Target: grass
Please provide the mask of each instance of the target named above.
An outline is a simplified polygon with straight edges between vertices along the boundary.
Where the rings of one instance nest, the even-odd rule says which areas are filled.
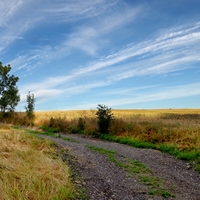
[[[109,135],[102,135],[97,132],[97,120],[95,115],[96,110],[53,111],[43,112],[35,112],[36,118],[33,124],[38,127],[42,127],[42,132],[34,131],[30,131],[36,134],[44,134],[64,139],[73,142],[79,142],[59,134],[60,132],[65,133],[72,133],[91,134],[100,138],[117,142],[130,145],[134,147],[143,148],[149,148],[156,149],[174,156],[179,159],[187,160],[189,162],[193,165],[196,171],[200,172],[200,109],[170,109],[148,110],[112,110],[115,118],[109,130]],[[18,112],[4,119],[0,117],[1,121],[19,126],[30,126],[30,123],[26,117],[24,112]],[[0,170],[6,169],[0,160]],[[4,127],[6,131],[8,126]],[[17,132],[22,130],[14,130]],[[17,190],[15,194],[19,194]],[[2,184],[1,179],[0,180],[0,184]]]
[[[109,134],[103,136],[106,139],[140,148],[150,148],[157,149],[175,156],[176,158],[191,161],[194,165],[195,169],[200,173],[200,119],[200,109],[159,109],[157,110],[112,110],[115,120],[113,121],[109,130]],[[61,132],[64,133],[73,133],[90,134],[96,137],[102,137],[98,132],[97,120],[95,114],[96,110],[71,110],[67,111],[59,111],[35,112],[36,117],[35,122],[35,126],[46,128],[46,134]],[[21,123],[26,125],[27,123],[23,113],[16,113],[10,121],[13,124]]]
[[[124,137],[115,136],[107,135],[100,135],[100,138],[103,139],[119,143],[123,144],[127,144],[133,147],[142,148],[148,148],[160,150],[161,152],[170,154],[171,155],[172,155],[178,159],[189,161],[192,163],[196,171],[200,173],[200,152],[195,149],[191,150],[179,150],[175,145],[165,144],[155,144],[148,142],[143,141],[136,138]]]
[[[25,131],[13,129],[6,127],[1,127],[0,132],[0,199],[33,199],[52,199],[71,199],[75,198],[75,189],[72,183],[71,184],[69,169],[58,157],[52,143],[48,141],[40,139],[35,136],[26,133]]]
[[[161,109],[159,110],[112,110],[115,120],[110,127],[109,132],[112,135],[139,139],[143,141],[152,143],[156,144],[160,143],[176,145],[180,150],[185,150],[196,149],[200,152],[200,109]],[[74,111],[58,111],[38,112],[34,113],[36,114],[35,126],[45,126],[56,129],[58,131],[72,133],[80,132],[85,134],[89,134],[93,133],[98,129],[96,115],[95,117],[96,110],[78,110]],[[80,120],[81,118],[84,125],[84,130],[78,130]]]
[[[33,130],[26,128],[28,129],[24,129],[26,132],[34,134],[46,135],[57,138],[62,138],[60,139],[66,140],[72,142],[79,143],[77,140],[63,136],[60,134],[55,133],[54,130],[55,129],[46,129],[46,127],[44,131],[41,131]],[[20,130],[24,130],[23,129],[17,126],[13,126],[13,128]]]
[[[62,136],[59,134],[55,137],[60,138],[64,140],[70,141],[71,142],[78,143],[80,142],[74,139],[63,136]]]
[[[164,181],[153,175],[153,174],[150,168],[149,168],[141,162],[137,160],[127,159],[125,156],[121,155],[119,156],[123,159],[117,159],[116,153],[117,152],[113,150],[109,150],[102,148],[101,148],[94,146],[87,145],[88,148],[98,153],[102,154],[106,156],[110,162],[115,163],[119,168],[123,168],[124,169],[130,174],[135,174],[137,175],[140,182],[141,183],[147,186],[149,191],[147,193],[151,195],[156,195],[166,197],[164,198],[171,197],[175,197],[175,195],[171,194],[168,190],[164,188]]]

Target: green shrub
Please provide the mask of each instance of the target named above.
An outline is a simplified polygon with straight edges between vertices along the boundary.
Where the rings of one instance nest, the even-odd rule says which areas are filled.
[[[83,132],[85,129],[85,125],[86,127],[85,122],[85,120],[84,119],[80,117],[78,120],[78,128],[79,132]]]
[[[109,132],[109,128],[111,125],[112,120],[114,119],[113,115],[111,111],[111,108],[106,107],[108,106],[98,104],[97,109],[99,110],[96,113],[98,119],[97,121],[98,127],[98,131],[103,134],[108,134]]]
[[[70,132],[73,133],[78,133],[79,131],[80,130],[76,127],[78,126],[72,125],[70,129]]]
[[[49,121],[49,123],[48,127],[57,129],[58,132],[67,132],[70,128],[69,123],[65,118],[57,117],[58,118],[51,117]]]

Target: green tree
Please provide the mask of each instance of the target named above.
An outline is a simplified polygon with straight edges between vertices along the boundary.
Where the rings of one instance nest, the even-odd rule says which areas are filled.
[[[9,112],[13,112],[18,104],[20,100],[20,96],[18,93],[18,89],[16,85],[19,79],[19,78],[13,75],[8,74],[11,70],[11,65],[5,66],[4,67],[0,61],[0,109],[1,113]]]
[[[33,93],[32,95],[29,90],[27,97],[26,102],[27,100],[27,106],[25,106],[27,116],[31,122],[32,124],[33,122],[33,121],[35,117],[34,111],[35,107],[35,102],[36,100]]]
[[[109,128],[113,119],[114,119],[113,115],[111,111],[111,108],[108,108],[108,107],[104,105],[98,104],[97,109],[99,110],[96,113],[98,119],[97,122],[99,130],[100,133],[107,134],[109,133]]]

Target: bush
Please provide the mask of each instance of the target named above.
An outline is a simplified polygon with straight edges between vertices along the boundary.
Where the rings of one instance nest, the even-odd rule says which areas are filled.
[[[58,132],[66,132],[70,129],[69,122],[64,118],[59,117],[57,118],[51,117],[49,121],[49,124],[47,126],[51,128],[55,128]]]
[[[120,119],[114,119],[116,120],[112,120],[111,126],[109,128],[109,133],[113,135],[119,135],[129,131],[129,129],[128,125],[124,120]]]
[[[79,132],[81,132],[85,130],[85,120],[84,119],[80,117],[78,120],[78,128]]]
[[[109,132],[109,128],[111,125],[112,120],[114,119],[113,115],[111,111],[111,108],[106,107],[108,106],[98,104],[97,109],[99,110],[96,113],[98,119],[97,121],[98,127],[98,131],[103,134],[108,134]]]

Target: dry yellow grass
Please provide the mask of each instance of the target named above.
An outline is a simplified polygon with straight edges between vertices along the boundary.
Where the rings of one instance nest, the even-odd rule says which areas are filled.
[[[59,118],[65,118],[65,119],[70,121],[76,119],[78,119],[80,117],[85,118],[83,117],[91,118],[95,117],[96,110],[70,110],[68,111],[39,111],[35,112],[36,117],[35,122],[36,125],[41,124],[45,121],[48,120],[49,120],[50,117]]]
[[[122,110],[118,109],[120,110],[112,110],[113,113],[115,117],[126,118],[132,117],[136,115],[141,115],[147,117],[156,117],[166,113],[171,114],[200,114],[200,109],[151,109],[136,109]],[[64,117],[70,120],[75,118],[82,117],[95,117],[96,110],[65,110],[59,111],[39,111],[35,112],[37,120],[46,118],[47,117]]]
[[[191,149],[195,148],[200,150],[200,109],[168,109],[148,110],[142,109],[144,110],[111,110],[116,120],[115,124],[112,125],[110,133],[116,135],[125,137],[126,136],[130,137],[137,138],[155,143],[164,143],[171,144],[175,145],[181,149]],[[73,125],[77,126],[78,118],[84,118],[86,125],[86,132],[88,133],[97,129],[96,120],[96,115],[95,117],[96,110],[72,110],[68,111],[58,111],[36,112],[36,116],[35,125],[37,126],[44,125],[44,124],[48,125],[50,117],[66,119],[63,122],[68,123],[68,126]]]
[[[138,121],[145,120],[155,120],[160,119],[161,116],[165,114],[173,114],[184,115],[188,114],[191,115],[195,114],[200,115],[200,109],[161,109],[149,110],[141,109],[135,110],[129,109],[131,110],[112,110],[112,114],[113,113],[115,118],[120,119],[122,119],[127,122],[131,121],[140,120]],[[35,112],[36,117],[35,122],[36,125],[41,125],[45,121],[50,119],[50,117],[59,118],[64,118],[69,121],[73,120],[77,120],[79,117],[84,118],[96,118],[95,114],[97,110],[68,110],[64,111],[39,111]],[[170,119],[168,120],[164,120],[166,121],[170,121]],[[192,120],[189,121],[192,122]],[[173,121],[172,119],[171,122]]]
[[[4,200],[29,199],[34,200],[63,199],[70,199],[74,193],[74,189],[70,181],[69,174],[69,169],[59,158],[55,156],[55,150],[53,147],[51,142],[43,140],[19,130],[14,130],[10,128],[9,129],[4,127],[0,129],[0,200]]]

